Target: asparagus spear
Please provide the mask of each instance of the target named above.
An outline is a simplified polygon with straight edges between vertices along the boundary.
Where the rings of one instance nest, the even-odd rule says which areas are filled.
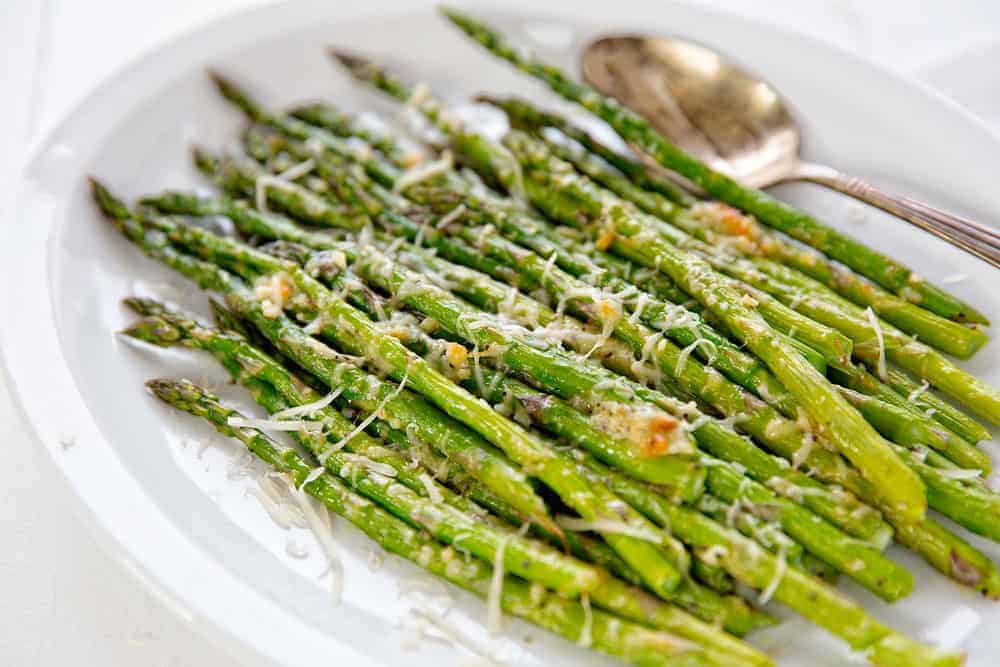
[[[767,657],[686,614],[610,577],[608,573],[507,531],[497,530],[498,524],[463,497],[438,486],[438,490],[445,504],[427,500],[426,482],[398,455],[364,433],[355,434],[343,448],[395,469],[393,478],[378,478],[354,467],[342,479],[356,491],[365,495],[409,523],[422,525],[440,540],[470,552],[492,564],[498,548],[503,542],[505,570],[565,595],[589,594],[594,605],[628,619],[683,636],[725,656],[719,664],[726,665],[731,660],[749,664],[771,664]],[[232,374],[235,380],[246,386],[257,401],[272,414],[291,407],[313,404],[322,397],[308,388],[303,388],[289,372],[244,340],[199,325],[191,319],[160,307],[155,315],[132,326],[126,333],[157,345],[182,344],[211,352]],[[330,438],[343,439],[354,427],[330,406],[311,413],[308,418],[324,422],[324,433],[300,432],[297,438],[316,455],[328,448]],[[263,377],[282,377],[281,389],[274,388]],[[149,313],[149,304],[138,304],[133,300],[129,304]],[[333,474],[344,469],[343,463],[334,463]]]
[[[714,203],[686,203],[687,210],[659,194],[639,187],[601,158],[589,152],[581,146],[555,141],[539,131],[554,115],[538,111],[524,100],[504,100],[497,102],[518,125],[537,134],[555,154],[615,193],[650,213],[670,222],[703,241],[751,256],[774,259],[807,275],[862,307],[872,307],[877,314],[904,331],[945,352],[963,358],[968,358],[988,340],[981,329],[967,327],[929,312],[867,281],[815,251],[786,241],[776,232],[763,229],[752,219],[726,206]],[[777,271],[772,261],[758,261],[757,267],[776,278],[795,281],[795,272]],[[569,124],[564,120],[555,127],[564,128]],[[809,282],[800,282],[798,286],[810,288]]]
[[[756,216],[759,220],[823,252],[900,296],[949,319],[989,324],[985,316],[953,296],[928,283],[903,265],[820,222],[804,212],[774,198],[764,192],[743,186],[674,146],[658,133],[642,118],[587,85],[572,81],[561,72],[536,60],[533,56],[511,46],[504,37],[480,21],[449,8],[444,13],[449,20],[495,55],[508,61],[519,69],[549,85],[555,92],[591,111],[607,122],[627,141],[640,148],[665,167],[683,176],[714,197]]]
[[[946,401],[942,400],[929,390],[929,384],[922,385],[915,382],[905,374],[891,367],[887,372],[887,383],[900,395],[906,398],[905,405],[912,405],[967,441],[973,444],[992,439],[992,436],[988,429]]]
[[[367,499],[355,493],[328,474],[311,479],[313,468],[294,450],[283,448],[259,431],[228,426],[228,418],[241,416],[238,412],[223,407],[215,397],[186,381],[153,380],[146,384],[158,398],[179,409],[209,421],[222,433],[239,440],[256,456],[290,478],[291,482],[355,525],[389,551],[404,557],[453,583],[484,597],[490,592],[493,574],[489,566],[475,559],[459,567],[449,566],[459,558],[453,548],[440,545]],[[572,641],[578,641],[587,629],[594,648],[638,665],[712,665],[710,655],[692,643],[662,631],[653,631],[596,610],[588,615],[579,604],[531,587],[521,579],[505,575],[500,590],[500,604],[505,611],[535,623]]]
[[[962,468],[979,470],[988,475],[993,467],[988,454],[943,428],[928,428],[926,422],[912,419],[912,414],[907,410],[887,404],[877,398],[846,388],[840,387],[840,391],[862,414],[871,423],[889,440],[909,448],[920,447],[931,447]]]
[[[233,240],[220,237],[203,230],[159,219],[152,239],[146,241],[143,226],[130,218],[126,208],[95,182],[95,195],[111,221],[123,228],[132,240],[152,254],[163,245],[167,233],[173,233],[181,243],[218,262],[259,277],[257,284],[273,294],[276,282],[282,291],[273,297],[290,305],[307,301],[318,317],[322,316],[322,329],[347,349],[383,364],[400,383],[405,377],[411,386],[448,414],[474,429],[553,489],[572,508],[588,521],[607,519],[630,524],[646,534],[658,531],[636,512],[619,513],[622,503],[603,487],[592,487],[574,466],[516,424],[494,412],[438,372],[392,337],[380,332],[366,316],[332,294],[293,263],[278,259]],[[233,281],[210,271],[213,285],[226,294],[233,309],[242,304],[247,317],[281,351],[328,384],[337,385],[338,355],[281,315],[280,308],[232,287]],[[643,576],[647,585],[660,594],[667,595],[680,583],[677,549],[669,553],[650,542],[625,534],[607,533],[602,537]],[[199,265],[174,263],[171,267],[190,271],[186,275],[200,281],[207,281]],[[664,535],[665,546],[673,548],[673,541]]]

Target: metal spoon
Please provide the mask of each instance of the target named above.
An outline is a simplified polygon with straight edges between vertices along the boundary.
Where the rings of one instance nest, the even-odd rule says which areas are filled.
[[[853,177],[827,166],[806,162],[799,158],[800,131],[780,96],[771,85],[748,74],[706,47],[681,39],[656,36],[618,36],[601,38],[588,45],[581,56],[584,79],[591,85],[645,117],[659,131],[679,146],[717,169],[753,187],[764,187],[782,182],[807,181],[826,186],[891,213],[1000,268],[1000,231],[977,222],[924,204],[909,197],[890,194],[857,177]]]

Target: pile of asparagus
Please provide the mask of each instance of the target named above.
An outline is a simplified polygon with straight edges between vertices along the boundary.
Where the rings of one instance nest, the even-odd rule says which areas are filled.
[[[512,127],[499,143],[475,131],[420,85],[410,87],[376,64],[346,54],[333,54],[352,74],[421,114],[436,131],[433,144],[419,144],[323,103],[283,111],[267,109],[227,79],[212,75],[221,94],[248,118],[242,156],[194,149],[195,165],[219,188],[216,197],[171,190],[128,206],[95,180],[92,193],[108,221],[142,251],[222,298],[212,301],[215,327],[148,298],[125,300],[140,319],[123,333],[142,342],[208,351],[271,417],[251,422],[187,381],[152,380],[148,388],[166,403],[203,418],[387,549],[488,600],[491,630],[501,610],[636,665],[769,665],[772,660],[740,638],[777,620],[759,606],[776,599],[881,665],[958,665],[963,656],[919,644],[885,626],[833,586],[844,575],[890,603],[909,594],[913,576],[883,553],[893,539],[954,580],[989,597],[1000,597],[1000,577],[992,560],[928,513],[928,507],[978,535],[1000,540],[1000,497],[985,484],[992,462],[978,445],[990,431],[956,404],[994,424],[1000,423],[1000,394],[945,357],[970,358],[986,341],[984,315],[885,256],[760,191],[744,187],[678,150],[630,111],[509,45],[502,36],[472,18],[447,10],[447,18],[488,49],[597,115],[662,169],[612,150],[571,122],[520,99],[479,98],[505,111]],[[290,449],[265,435],[269,429],[293,431],[298,447]],[[681,175],[712,199],[700,199],[675,184],[669,173]],[[219,232],[218,215],[229,219],[238,234]]]

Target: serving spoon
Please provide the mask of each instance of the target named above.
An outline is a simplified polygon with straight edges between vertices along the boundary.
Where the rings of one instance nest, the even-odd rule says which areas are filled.
[[[587,45],[581,56],[583,76],[589,84],[645,117],[654,127],[681,148],[703,160],[712,167],[750,186],[761,188],[783,182],[806,181],[829,187],[890,213],[1000,268],[1000,230],[920,202],[910,197],[891,194],[859,178],[830,167],[805,161],[798,156],[802,134],[779,93],[769,83],[754,77],[704,46],[674,37],[625,35],[601,38]]]

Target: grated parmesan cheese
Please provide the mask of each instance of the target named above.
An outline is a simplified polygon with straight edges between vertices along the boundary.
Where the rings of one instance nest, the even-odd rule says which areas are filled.
[[[500,663],[491,648],[482,644],[464,633],[454,624],[448,621],[445,616],[423,608],[416,608],[411,610],[411,614],[435,628],[446,638],[455,644],[469,651],[482,660],[485,667],[499,667]]]
[[[399,384],[393,392],[387,395],[376,407],[376,409],[361,422],[348,434],[322,452],[318,458],[321,462],[328,457],[331,453],[336,452],[343,448],[348,442],[360,433],[371,424],[374,420],[380,416],[382,410],[389,401],[396,397],[403,391],[408,379],[408,371],[404,376]]]
[[[265,212],[269,211],[267,204],[266,190],[270,187],[272,188],[288,190],[295,180],[309,173],[315,166],[315,162],[311,158],[292,166],[277,175],[263,175],[256,177],[254,187],[255,205],[258,210]]]
[[[416,184],[433,178],[449,171],[454,167],[454,161],[450,150],[445,150],[442,154],[440,159],[424,164],[418,165],[407,170],[397,179],[392,188],[393,192],[400,192]]]
[[[707,347],[709,356],[714,357],[717,353],[717,349],[716,345],[707,339],[703,338],[699,338],[682,349],[678,358],[675,368],[675,374],[680,375],[682,374],[689,358],[693,351],[700,345],[704,345]]]
[[[584,615],[584,622],[578,639],[577,644],[585,648],[589,648],[592,644],[592,637],[593,615],[588,593],[581,593],[581,603]]]
[[[662,534],[654,530],[638,526],[634,526],[619,520],[598,518],[594,520],[558,515],[555,520],[560,527],[573,532],[598,532],[624,535],[656,544],[663,544],[664,540]]]
[[[294,407],[292,407],[276,412],[271,415],[272,419],[279,420],[285,420],[290,417],[294,417],[310,415],[328,406],[342,393],[343,389],[337,388],[325,396],[313,402]]]
[[[916,401],[920,396],[928,390],[930,386],[928,381],[924,380],[919,387],[910,392],[907,397],[907,400],[912,403]]]
[[[955,468],[953,469],[937,469],[934,471],[946,478],[956,480],[965,480],[978,479],[982,476],[982,472],[977,469],[969,469]]]
[[[320,544],[327,559],[327,570],[331,575],[331,592],[336,604],[340,603],[343,587],[343,567],[337,552],[337,546],[332,537],[332,527],[329,513],[324,506],[317,512],[313,499],[303,492],[299,491],[294,493],[294,497],[297,499],[310,528]]]
[[[308,557],[309,553],[308,548],[304,545],[294,540],[290,539],[286,542],[285,549],[286,553],[290,556],[297,559],[304,559]]]
[[[866,315],[874,331],[878,347],[878,357],[877,374],[880,379],[884,381],[887,379],[887,375],[885,355],[885,348],[884,335],[882,329],[872,308],[869,306],[866,310]]]
[[[444,499],[441,491],[437,486],[435,482],[428,473],[424,472],[419,475],[419,478],[425,489],[432,503],[438,504],[442,503]]]
[[[783,542],[778,552],[778,560],[774,575],[769,583],[761,593],[758,599],[759,603],[763,605],[770,601],[781,582],[787,570],[787,559],[785,545]]]
[[[465,204],[460,204],[440,218],[435,225],[435,228],[439,230],[443,229],[452,222],[459,218],[466,210]]]
[[[487,601],[488,608],[487,619],[487,627],[491,636],[497,636],[501,630],[502,615],[501,602],[504,573],[504,559],[506,548],[511,538],[507,536],[501,540],[494,556],[493,571]]]

